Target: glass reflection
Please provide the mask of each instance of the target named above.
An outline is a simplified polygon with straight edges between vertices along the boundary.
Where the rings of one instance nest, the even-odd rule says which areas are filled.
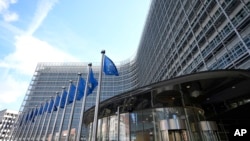
[[[119,140],[122,141],[129,141],[130,139],[129,140],[130,129],[129,118],[129,114],[127,113],[122,114],[120,115],[120,119],[119,134]]]
[[[203,110],[198,108],[192,107],[185,108],[179,107],[170,107],[168,108],[163,108],[147,109],[139,111],[135,111],[128,113],[124,113],[103,118],[98,120],[98,136],[97,134],[98,141],[161,141],[193,141],[208,140],[215,141],[219,140],[217,124],[214,122],[208,121],[204,121],[204,114]],[[88,129],[91,129],[91,123]],[[190,123],[188,125],[187,119]]]

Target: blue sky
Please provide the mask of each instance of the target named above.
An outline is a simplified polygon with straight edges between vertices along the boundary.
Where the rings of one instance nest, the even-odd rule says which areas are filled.
[[[120,62],[130,58],[136,53],[148,12],[151,0],[72,0],[74,1],[66,0],[0,0],[0,110],[4,109],[19,110],[25,94],[27,90],[36,66],[38,62],[100,62],[101,56],[100,51],[105,49],[107,55],[115,62]]]

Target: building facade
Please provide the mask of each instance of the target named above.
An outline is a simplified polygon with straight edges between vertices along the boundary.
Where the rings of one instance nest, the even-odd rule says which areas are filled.
[[[127,91],[161,81],[188,74],[205,71],[223,69],[250,69],[250,0],[224,0],[226,1],[213,0],[153,0],[150,8],[136,56],[130,60],[116,64],[119,72],[119,76],[104,77],[102,84],[102,94],[101,101]],[[81,71],[83,78],[86,78],[87,70],[87,64],[83,63],[40,63],[37,67],[28,89],[22,105],[20,109],[20,113],[25,113],[49,99],[55,96],[57,92],[61,92],[64,85],[67,89],[69,85],[69,80],[73,80],[75,84],[77,80],[77,73]],[[76,104],[72,127],[77,130],[80,117],[79,111],[82,103],[79,100]],[[32,131],[27,134],[17,131],[25,126],[17,127],[12,134],[17,139],[29,139],[34,138],[34,135],[28,136]],[[49,134],[44,135],[46,128],[40,128],[47,127],[45,120],[44,125],[37,125],[36,121],[33,126],[42,136],[47,138]],[[86,110],[95,104],[96,89],[87,99]],[[71,108],[69,104],[66,109],[66,117],[62,129],[66,131]],[[52,113],[51,123],[56,122],[56,133],[59,129],[60,118],[55,120],[55,114]],[[93,65],[94,77],[98,78],[100,64]],[[84,137],[86,132],[84,130],[81,135]],[[59,109],[59,115],[63,114]],[[51,127],[47,133],[50,133]]]
[[[249,0],[238,1],[236,0],[190,0],[153,0],[151,6],[137,53],[136,60],[138,71],[138,82],[140,82],[139,86],[143,86],[149,84],[178,76],[197,72],[201,71],[221,69],[249,69],[249,57],[250,49],[249,45],[250,29],[249,25],[250,5]]]
[[[16,111],[9,110],[5,109],[5,110],[0,111],[0,140],[3,141],[9,139],[11,132],[11,128],[12,130],[13,125],[17,119],[18,115],[18,112]]]
[[[26,113],[36,107],[39,107],[41,103],[45,103],[46,99],[48,101],[52,98],[50,96],[55,97],[58,91],[60,95],[64,86],[66,91],[68,91],[69,83],[71,79],[76,86],[78,77],[77,73],[82,73],[82,77],[86,80],[88,71],[87,63],[39,63],[36,69],[24,100],[20,110],[22,113]],[[136,88],[137,84],[135,74],[134,64],[130,61],[126,62],[126,61],[117,67],[119,72],[119,76],[114,77],[114,76],[109,77],[103,76],[102,91],[101,101],[114,96],[118,93],[124,92],[130,89]],[[14,133],[17,134],[12,136],[15,138],[29,140],[33,139],[34,137],[39,138],[40,133],[44,137],[45,132],[47,127],[50,114],[47,114],[47,116],[43,115],[44,121],[42,120],[39,122],[35,122],[31,124],[33,126],[20,126],[18,125],[16,129],[23,129]],[[55,131],[55,136],[59,130],[61,118],[63,113],[63,109],[59,108],[58,118],[55,120],[56,113],[54,112],[51,113],[51,121],[48,129],[48,133],[51,133],[53,123],[56,122]],[[79,124],[81,107],[82,107],[82,100],[76,102],[74,113],[74,117],[72,123],[72,128],[77,129]],[[66,132],[68,125],[70,113],[73,104],[66,106],[65,116],[62,128],[62,132]],[[95,104],[96,89],[87,98],[85,110],[91,107]],[[99,67],[94,65],[93,65],[92,69],[94,73],[94,77],[97,79],[99,75],[97,72],[99,72]],[[26,128],[30,128],[30,131],[23,132]],[[37,121],[42,117],[38,116],[36,120]],[[30,133],[34,136],[29,136]],[[48,138],[49,134],[45,137]]]
[[[240,70],[218,70],[214,71],[205,71],[173,78],[135,89],[115,96],[100,103],[100,111],[109,111],[98,115],[99,120],[97,125],[93,124],[93,119],[95,110],[93,106],[85,112],[84,122],[89,128],[89,140],[93,139],[98,140],[141,141],[216,141],[239,140],[249,140],[249,136],[246,132],[244,135],[235,134],[236,129],[242,129],[249,130],[250,126],[250,120],[249,116],[245,114],[248,110],[250,106],[250,71]],[[98,125],[98,131],[95,137],[92,129]]]

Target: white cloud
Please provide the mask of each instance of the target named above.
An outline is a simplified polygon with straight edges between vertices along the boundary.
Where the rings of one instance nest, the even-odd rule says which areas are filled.
[[[9,5],[17,2],[17,0],[0,0],[0,15],[4,19],[4,23],[0,21],[0,25],[8,29],[15,34],[15,41],[13,41],[15,48],[14,52],[7,55],[2,59],[0,59],[0,70],[1,74],[0,83],[0,108],[4,107],[9,104],[12,103],[17,106],[20,106],[20,99],[22,99],[25,94],[27,90],[30,79],[35,70],[35,68],[38,62],[56,62],[75,61],[79,61],[74,57],[54,47],[46,42],[32,36],[33,33],[37,30],[52,8],[57,1],[58,0],[41,0],[38,2],[38,6],[32,21],[29,26],[27,31],[23,31],[17,28],[16,28],[5,22],[10,22],[18,20],[18,16],[16,13],[9,11]]]
[[[5,75],[2,81],[1,79],[0,86],[1,91],[0,96],[0,103],[2,104],[7,103],[11,103],[16,101],[21,97],[19,96],[23,96],[25,91],[26,91],[28,87],[28,83],[24,81],[17,81],[16,79],[9,75],[6,76]]]
[[[14,109],[18,110],[22,100],[27,90],[31,76],[33,75],[36,66],[38,62],[60,62],[75,61],[79,61],[79,60],[63,51],[57,49],[46,42],[31,36],[17,36],[15,46],[16,48],[14,52],[6,56],[4,59],[0,60],[0,70],[1,74],[0,83],[0,108],[7,108],[6,106],[12,102],[11,106],[16,105]]]
[[[11,0],[9,1],[13,4],[17,3],[17,0]]]
[[[0,0],[0,16],[1,14],[5,22],[12,22],[17,21],[19,16],[18,15],[17,13],[10,11],[9,10],[10,5],[13,4],[17,3],[17,0]]]
[[[3,15],[4,21],[8,22],[12,22],[17,21],[19,17],[16,13],[12,12],[9,12]]]
[[[38,2],[38,6],[33,19],[31,23],[27,32],[28,35],[32,35],[37,29],[41,24],[43,21],[47,16],[50,10],[51,10],[58,0],[42,0]]]
[[[13,25],[5,22],[0,21],[0,28],[2,28],[6,29],[6,32],[11,33],[15,35],[19,35],[24,34],[24,31]],[[3,39],[4,35],[5,37],[6,35],[2,33],[2,36],[1,34],[0,37],[1,35]],[[12,39],[11,42],[13,42]]]
[[[44,41],[32,36],[35,31],[39,28],[43,21],[47,16],[50,11],[58,0],[39,0],[34,16],[28,27],[28,30],[24,31],[8,23],[18,20],[18,14],[9,10],[10,5],[16,3],[18,0],[0,0],[0,18],[2,15],[3,21],[0,21],[0,26],[1,26],[7,29],[15,35],[15,39],[13,42],[15,48],[13,52],[8,54],[2,59],[0,59],[0,71],[1,75],[0,82],[0,108],[7,108],[8,105],[14,109],[18,110],[20,105],[27,90],[29,83],[30,79],[35,71],[35,68],[38,62],[57,62],[80,61],[66,52],[65,52],[55,47]]]
[[[0,62],[0,67],[9,68],[13,69],[23,74],[30,75],[32,75],[38,62],[55,62],[74,61],[78,61],[76,58],[52,46],[46,42],[38,39],[34,37],[27,35],[25,36],[20,36],[16,37],[16,42],[15,44],[16,48],[15,52],[12,53],[7,56],[2,60]]]
[[[1,13],[8,8],[8,3],[4,0],[0,0],[0,13]]]
[[[17,0],[0,0],[0,13],[4,12],[4,11],[8,10],[10,4],[14,4],[17,3]]]

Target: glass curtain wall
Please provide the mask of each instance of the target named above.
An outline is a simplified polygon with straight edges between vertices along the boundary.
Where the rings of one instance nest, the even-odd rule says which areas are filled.
[[[138,111],[134,111],[129,113],[123,113],[118,115],[114,115],[100,119],[99,118],[98,125],[98,131],[97,135],[98,137],[98,141],[160,141],[201,141],[199,140],[208,141],[216,141],[220,140],[218,133],[218,128],[215,122],[211,121],[206,121],[204,117],[204,110],[194,107],[185,107],[187,108],[179,107],[166,107],[168,108],[163,108],[147,109]],[[89,124],[89,130],[91,133],[92,124]]]

